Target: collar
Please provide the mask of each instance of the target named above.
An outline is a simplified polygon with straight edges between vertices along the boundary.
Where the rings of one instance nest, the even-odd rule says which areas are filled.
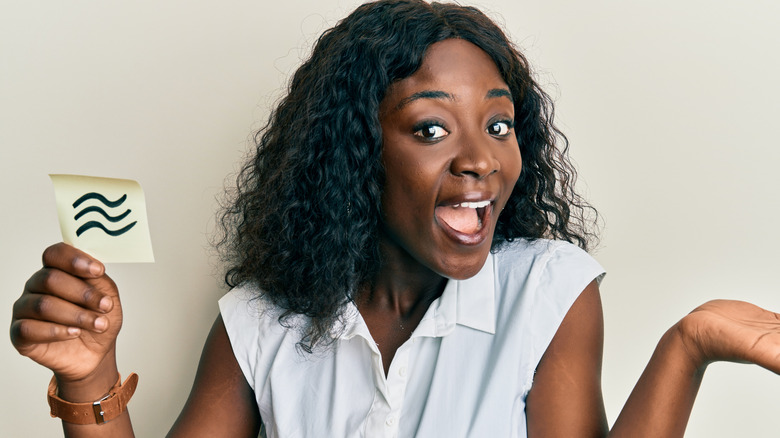
[[[456,319],[457,323],[466,326],[491,334],[495,334],[496,318],[496,292],[494,254],[490,252],[484,266],[476,276],[458,282],[458,301]]]
[[[420,326],[430,317],[433,321],[434,329],[432,333],[425,333],[421,330],[420,336],[443,336],[448,334],[453,330],[455,325],[461,325],[492,334],[495,333],[496,310],[495,305],[495,284],[494,255],[490,253],[482,269],[473,277],[463,280],[449,280],[441,297],[433,302],[430,309],[422,319]]]
[[[495,333],[496,310],[495,305],[495,279],[494,256],[491,252],[482,268],[474,277],[463,280],[449,280],[441,296],[433,301],[417,327],[411,337],[440,337],[445,336],[452,332],[456,325],[461,325],[491,334]],[[350,303],[344,318],[345,324],[340,339],[348,340],[356,336],[360,336],[371,342],[372,338],[367,327],[354,303]]]

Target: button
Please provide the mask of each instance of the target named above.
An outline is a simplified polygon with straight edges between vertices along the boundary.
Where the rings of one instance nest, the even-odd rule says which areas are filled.
[[[401,366],[398,371],[399,376],[401,377],[405,377],[406,375],[407,370],[406,366]]]
[[[395,424],[396,420],[395,416],[390,415],[386,420],[386,425],[388,426],[392,426]]]

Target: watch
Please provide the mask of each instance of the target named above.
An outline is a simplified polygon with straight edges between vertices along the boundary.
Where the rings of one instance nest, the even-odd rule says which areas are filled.
[[[121,375],[115,384],[106,395],[93,402],[72,403],[61,399],[57,394],[57,380],[53,376],[48,388],[48,402],[51,409],[50,413],[52,417],[58,417],[66,422],[85,425],[90,424],[103,424],[121,415],[127,409],[127,404],[134,393],[138,382],[138,374],[132,373],[121,385]]]

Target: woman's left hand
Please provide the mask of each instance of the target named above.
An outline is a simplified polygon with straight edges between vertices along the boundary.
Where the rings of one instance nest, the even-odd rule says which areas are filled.
[[[677,327],[689,352],[702,367],[714,361],[727,361],[753,363],[780,374],[780,314],[769,311],[747,302],[727,300],[714,300],[701,305],[679,322]]]

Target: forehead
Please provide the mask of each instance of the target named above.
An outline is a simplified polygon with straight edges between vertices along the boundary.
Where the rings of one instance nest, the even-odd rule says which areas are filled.
[[[448,39],[433,44],[428,48],[419,69],[412,75],[391,85],[385,99],[385,110],[397,105],[406,97],[424,90],[442,90],[457,96],[465,96],[473,92],[484,94],[484,90],[508,88],[492,58],[481,49],[472,43],[461,39]]]

